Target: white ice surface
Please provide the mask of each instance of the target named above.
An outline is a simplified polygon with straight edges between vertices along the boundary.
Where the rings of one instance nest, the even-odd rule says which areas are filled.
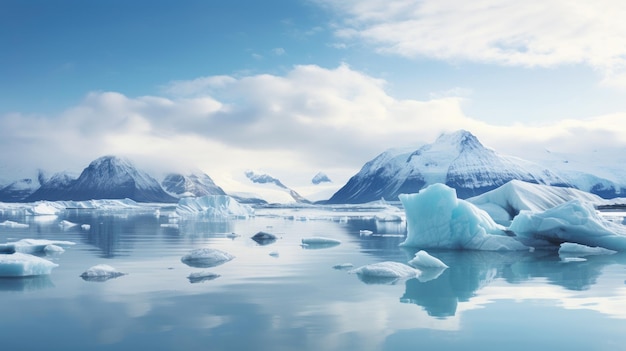
[[[593,255],[608,255],[617,253],[617,251],[611,250],[606,249],[601,247],[592,247],[584,245],[573,243],[561,243],[559,250],[559,254],[576,255],[582,256]]]
[[[254,210],[249,205],[241,204],[231,197],[226,195],[211,195],[194,198],[182,198],[177,205],[176,212],[179,215],[201,215],[209,217],[222,218],[236,217],[241,218],[246,218],[254,216]]]
[[[439,259],[431,255],[427,252],[423,250],[419,250],[415,255],[415,257],[408,262],[411,266],[419,268],[449,268],[446,264]]]
[[[0,253],[12,253],[14,252],[30,254],[35,253],[41,253],[45,252],[47,246],[51,245],[62,246],[68,246],[75,245],[75,242],[65,241],[52,240],[40,239],[22,239],[15,242],[9,242],[4,244],[0,244]]]
[[[390,261],[381,262],[362,266],[350,271],[350,273],[354,273],[360,276],[370,278],[396,279],[411,278],[420,275],[421,271],[402,263]]]
[[[113,267],[109,265],[103,264],[99,264],[94,266],[93,266],[88,269],[80,275],[84,280],[98,281],[102,281],[121,276],[127,274],[118,271]]]
[[[0,277],[14,277],[33,276],[50,274],[52,269],[59,266],[58,265],[47,260],[33,255],[16,252],[12,254],[0,254]]]
[[[471,203],[457,198],[455,189],[439,183],[423,189],[418,194],[403,194],[399,196],[405,208],[407,225],[407,238],[401,245],[406,246],[424,248],[466,249],[496,251],[499,250],[529,250],[526,246],[506,234],[505,227],[497,224],[488,214]]]
[[[206,268],[211,267],[217,266],[227,262],[235,258],[236,257],[226,252],[222,251],[218,249],[208,248],[202,248],[193,250],[181,258],[182,262],[192,267]]]
[[[62,229],[68,229],[76,226],[79,224],[65,220],[63,220],[59,222],[59,227]]]
[[[4,222],[0,222],[0,226],[2,226],[10,228],[27,228],[30,226],[27,224],[19,223],[14,221],[6,220]]]

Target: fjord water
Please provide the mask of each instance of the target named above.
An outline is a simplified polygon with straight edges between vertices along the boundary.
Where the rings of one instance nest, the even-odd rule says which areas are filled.
[[[69,210],[58,217],[40,217],[0,214],[0,223],[6,219],[29,224],[28,228],[0,228],[0,243],[28,238],[74,241],[76,245],[47,258],[60,265],[45,277],[0,279],[0,336],[3,350],[342,350],[448,350],[454,349],[487,350],[570,349],[621,350],[626,344],[626,257],[623,253],[566,260],[553,251],[513,252],[428,251],[451,267],[441,273],[393,282],[363,281],[347,271],[332,266],[350,262],[354,267],[384,261],[409,262],[416,250],[400,248],[405,228],[398,222],[375,222],[376,211],[354,208],[343,213],[328,209],[261,209],[253,219],[215,221],[199,218],[172,220],[151,210],[113,212]],[[191,250],[206,247],[216,248],[234,255],[235,259],[217,267],[193,268],[179,260]],[[108,264],[128,274],[105,282],[85,281],[78,276],[95,264]],[[299,245],[302,238],[321,236],[341,240],[341,245],[316,249]],[[277,235],[279,239],[267,245],[259,245],[249,237],[261,230]],[[216,278],[192,283],[187,277],[192,273],[205,271],[220,275]],[[91,225],[87,230],[79,226],[60,228],[60,220]],[[361,230],[370,230],[374,235],[360,235]]]

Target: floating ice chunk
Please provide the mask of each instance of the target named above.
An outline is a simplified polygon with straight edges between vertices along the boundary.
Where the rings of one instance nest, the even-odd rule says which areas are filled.
[[[261,231],[252,236],[251,238],[260,245],[268,245],[275,242],[278,238],[273,234]]]
[[[91,225],[87,224],[82,224],[81,227],[82,230],[89,231],[91,227]]]
[[[225,263],[235,258],[236,257],[226,252],[222,251],[218,249],[206,248],[202,248],[193,250],[181,258],[181,261],[189,266],[193,267],[202,268],[214,267]]]
[[[398,214],[394,212],[391,212],[387,211],[389,212],[384,212],[380,214],[378,214],[374,217],[376,221],[381,222],[399,222],[403,221],[403,218]]]
[[[369,230],[360,230],[359,233],[361,236],[368,236],[373,234],[373,231]]]
[[[254,210],[249,205],[241,204],[231,197],[226,195],[212,195],[194,198],[190,197],[180,199],[176,207],[176,213],[180,215],[201,215],[214,218],[228,218],[233,217],[242,218],[246,218],[254,216]]]
[[[415,255],[415,257],[408,262],[411,266],[421,268],[448,268],[447,265],[437,258],[432,256],[424,250],[419,250]]]
[[[561,263],[562,262],[566,263],[573,262],[583,262],[587,261],[587,259],[582,257],[562,257],[560,256]]]
[[[279,257],[279,252],[275,251],[273,251],[269,253],[269,255],[276,258]]]
[[[68,229],[74,227],[79,225],[76,223],[65,220],[63,220],[59,223],[59,227],[62,229]]]
[[[177,223],[163,223],[159,225],[161,226],[159,227],[166,228],[172,228],[177,229],[179,228],[179,224]]]
[[[61,247],[57,245],[51,244],[50,245],[46,245],[44,248],[44,252],[47,254],[59,254],[65,252],[65,250]]]
[[[30,254],[37,253],[41,253],[45,252],[46,247],[50,245],[64,246],[68,246],[75,245],[75,242],[65,241],[59,241],[40,239],[22,239],[18,241],[0,244],[0,253],[12,253],[16,252]]]
[[[593,247],[597,246],[612,250],[621,251],[626,250],[626,226],[609,221],[600,216],[592,205],[588,203],[584,203],[579,200],[574,200],[538,213],[523,211],[514,218],[509,228],[522,240],[526,240],[531,246],[552,245],[558,245],[564,242],[576,243]]]
[[[127,274],[118,271],[110,265],[103,264],[99,264],[91,267],[80,275],[81,278],[86,281],[92,281],[101,282]]]
[[[363,282],[370,284],[392,284],[402,279],[406,279],[418,276],[421,272],[417,269],[401,263],[388,261],[362,266],[349,272],[352,273],[356,273]]]
[[[195,283],[199,283],[216,279],[216,278],[220,277],[220,275],[215,273],[206,271],[201,271],[203,272],[196,272],[192,273],[187,277],[190,283],[194,284]]]
[[[320,249],[333,247],[341,244],[340,240],[330,238],[322,237],[310,237],[301,239],[302,247],[306,249]]]
[[[29,226],[30,225],[7,220],[3,221],[5,222],[0,222],[0,226],[3,226],[11,228],[28,228]]]
[[[44,202],[46,201],[38,203],[29,209],[28,210],[29,213],[33,215],[56,215],[62,210],[61,205],[52,203],[50,202]]]
[[[338,264],[333,266],[332,268],[334,269],[341,270],[345,270],[353,268],[355,266],[351,263],[341,263],[343,264]]]
[[[52,269],[59,266],[58,265],[47,260],[33,255],[16,252],[12,254],[0,254],[0,277],[19,277],[43,275],[50,274]]]
[[[495,223],[487,213],[474,205],[462,199],[457,199],[455,189],[439,183],[423,189],[418,194],[401,194],[399,197],[404,206],[407,219],[407,239],[400,245],[425,248],[467,249],[496,251],[501,250],[528,250],[528,247],[511,237],[507,236],[504,227]]]
[[[559,250],[559,255],[575,255],[579,256],[594,255],[608,255],[617,253],[617,251],[611,250],[606,249],[601,247],[592,247],[584,245],[573,243],[561,243]]]
[[[226,237],[229,238],[234,239],[240,236],[240,235],[233,232],[231,233],[226,234]]]

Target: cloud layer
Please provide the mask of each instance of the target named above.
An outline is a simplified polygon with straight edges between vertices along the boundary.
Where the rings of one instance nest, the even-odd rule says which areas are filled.
[[[626,87],[626,20],[626,3],[619,0],[578,1],[548,0],[530,0],[526,1],[506,0],[461,1],[453,0],[351,0],[345,1],[315,0],[332,10],[340,19],[335,34],[347,41],[357,39],[373,44],[379,51],[410,57],[426,57],[454,61],[467,61],[505,65],[546,67],[565,64],[585,64],[600,72],[606,84]]]
[[[189,81],[175,81],[163,87],[163,96],[130,97],[114,92],[93,92],[88,94],[81,103],[56,116],[13,114],[0,116],[0,148],[7,151],[0,154],[0,163],[15,169],[41,167],[53,171],[69,169],[79,172],[89,161],[106,154],[125,155],[135,159],[156,160],[152,165],[164,169],[191,164],[200,167],[219,183],[229,177],[242,176],[245,169],[256,169],[272,174],[291,186],[310,182],[311,176],[322,170],[341,185],[367,161],[386,149],[392,147],[414,146],[434,140],[441,132],[465,129],[472,131],[488,146],[523,157],[532,152],[540,153],[545,147],[555,151],[572,152],[606,148],[623,148],[626,144],[625,114],[595,117],[584,120],[566,120],[548,125],[530,125],[492,126],[464,115],[462,98],[443,97],[425,101],[394,98],[385,91],[385,81],[354,70],[346,65],[331,69],[308,65],[295,67],[283,76],[262,74],[241,77],[221,76],[202,77]]]

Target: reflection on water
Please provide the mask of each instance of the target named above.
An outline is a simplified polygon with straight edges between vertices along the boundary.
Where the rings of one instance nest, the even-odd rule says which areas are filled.
[[[523,343],[519,335],[544,335],[532,323],[516,324],[513,330],[504,330],[500,324],[511,319],[512,311],[534,310],[532,318],[542,319],[541,311],[550,311],[549,319],[561,322],[550,330],[553,335],[585,326],[587,333],[568,334],[569,340],[592,338],[595,332],[603,336],[594,340],[599,349],[610,349],[607,344],[625,345],[626,337],[623,333],[607,334],[606,330],[626,330],[626,254],[587,256],[585,261],[563,262],[555,251],[511,252],[428,251],[448,265],[449,269],[425,270],[419,277],[384,285],[389,281],[369,280],[364,283],[348,271],[332,267],[354,267],[383,261],[408,262],[417,251],[400,247],[405,229],[401,222],[380,222],[372,215],[360,213],[356,216],[324,214],[317,219],[301,210],[295,215],[283,209],[276,213],[246,220],[214,221],[173,218],[146,213],[113,214],[84,211],[69,212],[47,222],[23,217],[16,221],[31,224],[28,228],[3,228],[0,232],[1,241],[35,238],[73,241],[78,243],[60,255],[45,257],[60,265],[50,276],[0,280],[0,334],[5,349],[40,349],[50,346],[46,340],[55,340],[57,349],[72,350],[99,349],[108,350],[147,348],[154,350],[226,350],[239,349],[276,350],[414,350],[417,344],[426,349],[437,349],[439,344],[480,350],[489,339],[479,332],[497,329],[499,337]],[[185,265],[180,258],[198,248],[217,248],[236,256],[231,262],[204,271]],[[85,282],[78,276],[84,269],[99,263],[110,264],[130,275],[96,284]],[[342,244],[320,250],[304,250],[300,245],[302,238],[320,236],[340,240]],[[279,238],[269,246],[258,245],[251,237],[260,231],[275,233]],[[57,224],[62,220],[91,225],[87,231],[79,226],[63,230]],[[34,333],[47,337],[28,339],[6,337],[12,335],[30,335]],[[370,230],[372,235],[362,235],[361,230]],[[292,220],[304,217],[310,220]]]

